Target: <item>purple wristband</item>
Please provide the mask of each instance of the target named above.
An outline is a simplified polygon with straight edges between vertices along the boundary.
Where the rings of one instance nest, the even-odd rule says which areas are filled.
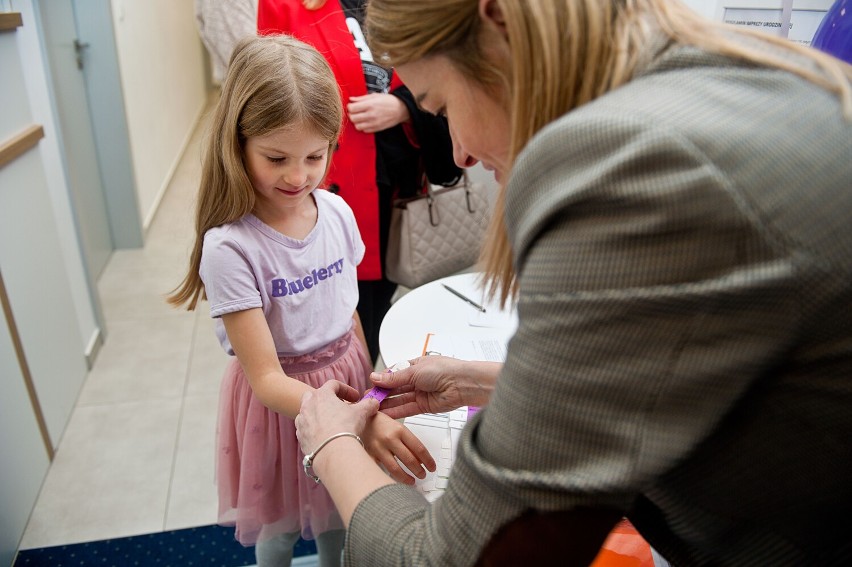
[[[374,386],[373,388],[366,392],[362,399],[371,398],[376,399],[380,404],[388,395],[391,390],[382,387]],[[411,365],[406,361],[401,361],[386,369],[386,373],[390,373],[406,368]]]
[[[376,386],[371,389],[364,395],[362,399],[372,398],[376,400],[381,403],[389,394],[389,391],[390,390]]]

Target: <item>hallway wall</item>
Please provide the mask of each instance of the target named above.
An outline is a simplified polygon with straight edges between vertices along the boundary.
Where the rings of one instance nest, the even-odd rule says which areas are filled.
[[[148,228],[195,125],[203,109],[207,97],[203,47],[196,29],[193,0],[111,0],[113,20],[136,182],[138,202],[143,228]]]

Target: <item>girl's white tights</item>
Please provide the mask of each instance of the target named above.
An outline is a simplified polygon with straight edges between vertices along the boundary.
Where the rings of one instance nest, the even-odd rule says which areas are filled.
[[[256,544],[255,553],[258,567],[290,567],[292,560],[294,547],[298,541],[300,532],[278,535],[278,536],[260,541]],[[341,555],[345,537],[345,530],[334,530],[318,535],[316,541],[318,555],[319,567],[339,567],[341,563]]]

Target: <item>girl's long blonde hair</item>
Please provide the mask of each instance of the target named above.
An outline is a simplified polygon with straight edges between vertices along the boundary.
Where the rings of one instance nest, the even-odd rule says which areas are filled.
[[[504,100],[511,117],[510,165],[538,130],[567,112],[631,80],[635,72],[653,56],[648,47],[657,43],[650,40],[662,33],[671,40],[760,65],[785,69],[839,95],[846,118],[852,118],[852,66],[820,52],[783,39],[707,20],[677,0],[494,0],[502,13],[508,41],[506,54],[483,51],[483,29],[478,0],[370,0],[366,23],[368,40],[374,53],[384,54],[383,65],[398,66],[433,55],[443,55],[474,83]],[[513,257],[504,222],[504,187],[499,188],[493,215],[480,260],[492,295],[499,294],[502,300],[516,293]],[[781,48],[775,56],[753,43],[733,42],[730,34],[745,34]]]
[[[343,109],[338,85],[331,69],[325,58],[313,47],[286,35],[248,37],[237,44],[232,55],[220,97],[207,130],[195,222],[195,241],[190,258],[188,271],[182,283],[166,299],[174,306],[187,305],[188,310],[193,310],[205,292],[199,272],[204,234],[211,228],[238,220],[253,210],[255,203],[255,193],[243,161],[244,145],[248,137],[261,136],[290,125],[306,124],[329,143],[329,163],[342,127]]]

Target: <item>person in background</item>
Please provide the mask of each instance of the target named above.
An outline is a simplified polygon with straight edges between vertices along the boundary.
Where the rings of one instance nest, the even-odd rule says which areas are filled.
[[[314,46],[328,59],[340,86],[346,109],[346,119],[327,180],[328,186],[352,207],[366,246],[365,258],[357,270],[360,296],[358,307],[371,358],[375,364],[379,354],[378,337],[381,322],[388,310],[397,286],[385,276],[384,265],[393,199],[413,196],[424,188],[426,182],[451,186],[461,178],[461,170],[453,163],[452,148],[445,120],[419,110],[413,97],[394,72],[377,59],[367,44],[362,28],[366,0],[260,0],[258,7],[258,33],[288,33]]]
[[[215,85],[220,85],[224,79],[230,59],[236,44],[245,37],[256,35],[257,0],[194,0],[196,22],[201,39],[210,56],[212,69],[212,78]]]
[[[325,488],[304,475],[293,422],[303,393],[335,380],[363,393],[371,367],[355,307],[358,299],[356,268],[365,251],[351,210],[340,197],[317,187],[326,174],[342,123],[343,112],[336,81],[326,61],[313,47],[286,36],[248,37],[237,44],[206,140],[196,220],[196,239],[185,280],[168,301],[194,309],[206,295],[221,345],[234,359],[223,376],[217,433],[216,476],[219,489],[219,523],[236,526],[236,537],[243,545],[255,544],[259,567],[289,565],[298,537],[317,540],[321,566],[339,565],[344,532],[342,521]],[[423,477],[421,464],[435,465],[422,443],[400,423],[382,414],[372,421],[357,440],[398,480],[414,483],[399,463]]]
[[[519,323],[503,365],[426,356],[394,374],[373,374],[374,384],[396,388],[382,404],[392,418],[468,405],[484,406],[465,427],[444,495],[432,505],[412,488],[388,481],[358,444],[344,436],[316,452],[312,468],[329,490],[348,525],[346,556],[351,565],[584,565],[591,562],[610,528],[623,516],[673,565],[852,565],[849,511],[852,493],[852,222],[852,66],[791,41],[706,20],[677,0],[371,0],[366,23],[373,53],[385,54],[425,110],[447,116],[459,164],[481,161],[502,182],[483,259],[490,292],[517,298]],[[303,451],[313,452],[333,433],[358,432],[378,408],[374,399],[354,404],[356,393],[336,382],[304,395],[296,426]]]

